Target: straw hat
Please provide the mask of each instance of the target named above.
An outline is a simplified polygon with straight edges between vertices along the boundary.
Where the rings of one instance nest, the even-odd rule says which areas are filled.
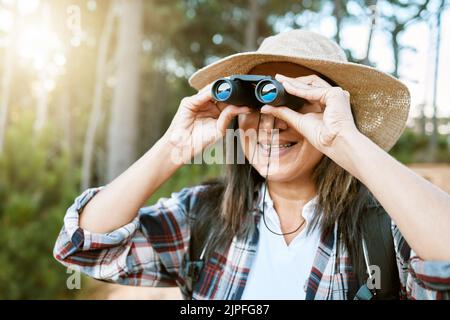
[[[189,80],[190,85],[197,90],[221,77],[229,76],[235,74],[247,74],[251,69],[260,64],[270,62],[289,62],[301,65],[322,74],[350,93],[352,109],[356,124],[359,130],[386,151],[390,150],[404,130],[410,106],[410,95],[406,86],[395,78],[385,73],[364,65],[348,62],[344,51],[334,42],[316,33],[300,30],[293,30],[266,38],[256,52],[249,52],[239,53],[226,57],[199,70],[192,75]]]

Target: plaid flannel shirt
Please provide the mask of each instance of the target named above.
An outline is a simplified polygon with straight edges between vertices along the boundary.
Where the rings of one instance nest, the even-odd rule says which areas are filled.
[[[178,286],[185,298],[187,297],[186,276],[183,266],[183,260],[188,258],[190,231],[188,217],[199,194],[206,186],[197,186],[183,189],[169,198],[162,198],[154,205],[141,208],[137,217],[130,223],[116,230],[106,234],[91,233],[78,227],[79,214],[87,203],[101,188],[88,189],[76,199],[73,205],[68,209],[64,219],[64,225],[56,242],[54,250],[54,257],[66,266],[77,269],[95,279],[127,285],[142,286]],[[206,263],[193,290],[192,299],[239,299],[242,295],[258,243],[258,227],[255,232],[246,239],[234,237],[227,253],[214,252]],[[408,245],[394,222],[392,230],[401,286],[400,299],[450,299],[450,262],[425,261],[416,256]],[[306,300],[333,300],[352,299],[357,289],[356,278],[349,261],[347,253],[343,250],[336,250],[337,238],[336,230],[327,236],[322,236],[311,271],[306,290]],[[261,214],[256,210],[253,214],[257,226]]]

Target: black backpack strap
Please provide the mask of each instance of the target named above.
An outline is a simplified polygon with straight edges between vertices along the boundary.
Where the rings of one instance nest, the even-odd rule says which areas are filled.
[[[187,295],[189,299],[193,299],[192,298],[194,287],[197,282],[202,271],[205,263],[205,255],[207,247],[211,241],[212,237],[212,233],[209,234],[207,239],[197,239],[197,241],[193,241],[193,239],[191,236],[189,247],[189,256],[183,260],[183,267],[185,276]],[[201,246],[197,245],[198,240],[198,244],[202,244]]]
[[[359,265],[365,268],[357,268],[358,278],[361,286],[354,299],[359,299],[366,300],[371,299],[370,294],[371,292],[374,299],[380,300],[398,299],[400,285],[395,252],[391,228],[391,220],[389,216],[381,205],[372,205],[367,208],[363,224],[363,235],[365,244],[367,249],[366,253],[362,252],[362,257],[366,256],[370,263],[370,265],[374,265],[380,267],[380,288],[369,292],[367,286],[364,288],[369,277],[367,272],[366,261],[362,261]]]

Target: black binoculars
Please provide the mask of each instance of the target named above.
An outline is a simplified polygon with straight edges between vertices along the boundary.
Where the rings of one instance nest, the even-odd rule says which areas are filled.
[[[212,96],[215,101],[222,102],[238,106],[246,106],[256,108],[260,108],[264,105],[279,106],[286,106],[292,109],[297,110],[301,108],[305,103],[305,99],[287,93],[281,83],[270,76],[256,75],[234,75],[229,77],[217,79],[212,86]]]

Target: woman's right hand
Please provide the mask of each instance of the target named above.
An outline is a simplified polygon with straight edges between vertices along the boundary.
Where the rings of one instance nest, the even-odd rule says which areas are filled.
[[[182,161],[187,162],[198,153],[224,136],[230,122],[234,117],[240,114],[247,114],[251,112],[251,109],[247,107],[240,107],[219,102],[214,104],[211,94],[211,84],[206,86],[195,95],[183,98],[169,128],[164,135],[166,139],[174,147],[181,151],[183,155]]]
[[[218,103],[217,105],[211,102],[210,84],[194,95],[183,99],[175,116],[169,128],[163,137],[159,140],[137,161],[119,176],[112,181],[87,204],[80,216],[80,227],[93,233],[107,233],[125,225],[135,218],[139,210],[157,189],[172,176],[179,166],[190,161],[193,156],[224,135],[230,121],[235,115],[251,112],[249,108]],[[172,147],[179,148],[177,158]]]

